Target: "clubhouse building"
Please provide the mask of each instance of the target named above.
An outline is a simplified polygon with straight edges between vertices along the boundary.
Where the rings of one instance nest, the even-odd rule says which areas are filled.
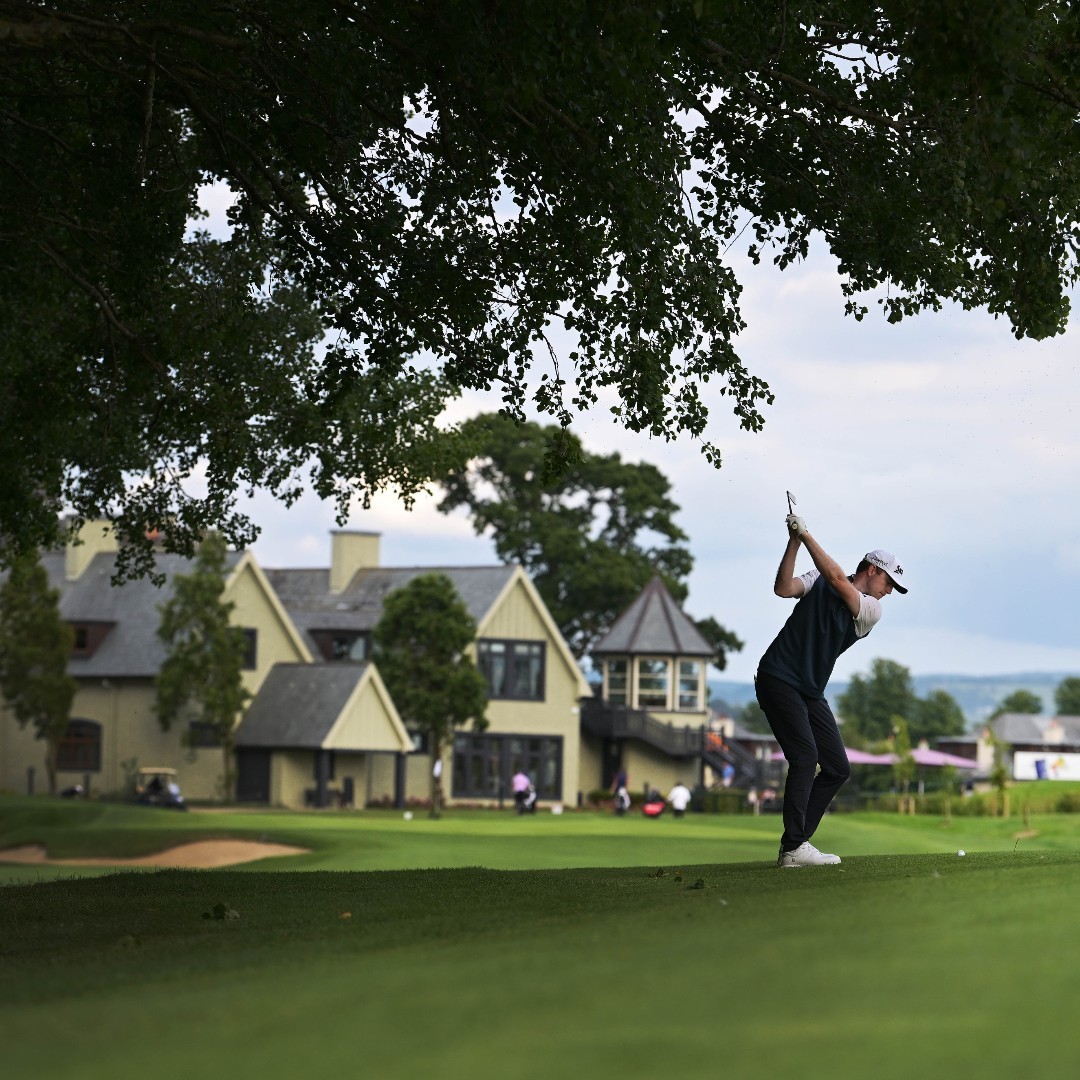
[[[139,767],[172,767],[188,801],[235,800],[289,808],[403,806],[429,797],[432,761],[422,734],[406,728],[371,656],[371,637],[388,595],[423,574],[438,572],[447,576],[478,626],[470,651],[488,686],[487,729],[461,728],[441,765],[444,789],[451,804],[511,803],[510,777],[521,768],[530,775],[543,804],[573,806],[626,770],[633,791],[653,787],[666,793],[677,779],[695,785],[728,761],[733,749],[710,733],[705,672],[714,652],[657,579],[650,583],[597,647],[592,662],[602,681],[591,686],[522,567],[384,567],[377,533],[333,531],[328,568],[265,570],[248,550],[228,553],[223,596],[247,641],[243,677],[252,698],[235,728],[234,788],[225,792],[223,748],[194,722],[162,731],[154,711],[155,678],[166,656],[156,630],[177,576],[192,572],[194,561],[160,551],[155,558],[162,587],[144,578],[112,586],[117,554],[113,532],[103,523],[87,523],[78,543],[41,559],[75,637],[68,668],[78,687],[58,762],[59,789],[81,784],[91,795],[122,793]],[[0,711],[0,789],[14,793],[45,792],[44,745]]]

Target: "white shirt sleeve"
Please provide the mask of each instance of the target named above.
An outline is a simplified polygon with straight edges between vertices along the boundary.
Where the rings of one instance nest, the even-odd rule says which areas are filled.
[[[855,627],[857,638],[865,637],[882,616],[882,608],[879,600],[865,594],[860,594],[860,612],[855,618]]]
[[[860,610],[858,616],[854,618],[856,635],[860,638],[865,637],[881,618],[882,612],[880,601],[865,594],[860,594]],[[799,576],[799,580],[803,582],[803,596],[807,595],[814,584],[820,576],[820,572],[815,568]]]

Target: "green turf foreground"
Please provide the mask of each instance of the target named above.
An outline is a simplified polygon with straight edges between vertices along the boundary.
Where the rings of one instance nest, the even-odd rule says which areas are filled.
[[[1075,1077],[1080,1046],[1071,1014],[1080,998],[1080,934],[1073,913],[1080,890],[1080,854],[1062,851],[848,857],[841,867],[781,871],[765,862],[666,867],[508,871],[463,869],[368,872],[146,872],[0,888],[0,1042],[6,1080],[139,1077],[338,1078],[750,1078]]]

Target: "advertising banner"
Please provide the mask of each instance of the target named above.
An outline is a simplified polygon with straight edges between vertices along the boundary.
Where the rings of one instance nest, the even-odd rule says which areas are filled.
[[[1062,753],[1050,751],[1016,751],[1013,756],[1013,779],[1020,780],[1050,779],[1057,780],[1080,780],[1080,753]]]

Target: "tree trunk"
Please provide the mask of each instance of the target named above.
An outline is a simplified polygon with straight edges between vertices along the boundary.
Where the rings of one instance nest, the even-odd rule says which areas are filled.
[[[431,807],[429,813],[430,818],[437,819],[441,817],[442,809],[444,803],[442,783],[443,755],[443,746],[436,742],[432,749],[431,788]]]
[[[233,756],[234,747],[231,739],[223,739],[222,743],[223,759],[223,801],[227,803],[234,801],[235,793],[234,789]]]
[[[45,764],[46,768],[49,794],[54,797],[57,793],[57,765],[59,745],[59,740],[51,738],[46,740]]]

